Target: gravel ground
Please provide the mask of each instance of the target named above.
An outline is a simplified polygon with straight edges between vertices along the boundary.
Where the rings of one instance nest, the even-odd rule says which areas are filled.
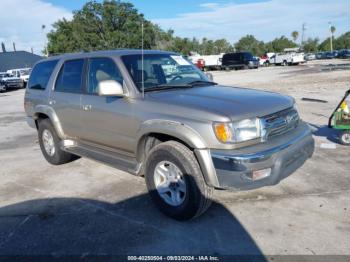
[[[289,67],[273,67],[251,70],[224,72],[213,72],[214,80],[221,84],[262,89],[291,95],[296,99],[302,118],[313,127],[316,144],[315,154],[302,168],[276,186],[245,192],[216,191],[214,204],[201,218],[185,223],[179,223],[165,217],[157,211],[147,196],[143,179],[86,159],[82,159],[63,166],[51,166],[44,159],[40,151],[35,130],[29,128],[24,121],[23,104],[24,89],[0,94],[1,107],[0,114],[0,254],[51,254],[57,256],[65,254],[87,255],[92,254],[214,254],[253,254],[276,255],[292,254],[305,255],[350,255],[350,161],[350,148],[337,144],[337,132],[326,127],[329,116],[349,86],[350,77],[347,60],[312,61],[305,65]],[[303,97],[322,99],[329,103],[302,102]],[[336,149],[322,149],[321,144],[335,144]]]

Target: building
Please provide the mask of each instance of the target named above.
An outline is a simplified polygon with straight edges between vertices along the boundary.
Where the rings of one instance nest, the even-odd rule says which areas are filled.
[[[11,69],[24,68],[33,67],[34,64],[38,61],[44,58],[40,56],[29,52],[23,51],[12,51],[10,52],[0,52],[0,72],[4,72]]]

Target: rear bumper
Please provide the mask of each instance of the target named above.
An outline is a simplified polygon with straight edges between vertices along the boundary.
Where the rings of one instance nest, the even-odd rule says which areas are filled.
[[[268,143],[261,144],[240,150],[210,150],[211,159],[216,175],[217,180],[216,187],[224,189],[245,190],[253,189],[276,184],[281,180],[285,178],[301,167],[306,160],[311,157],[314,151],[314,141],[310,129],[305,123],[301,123],[297,129],[291,134],[283,136],[273,143],[269,145]],[[270,173],[267,177],[257,180],[253,180],[253,171],[264,170],[271,169]]]

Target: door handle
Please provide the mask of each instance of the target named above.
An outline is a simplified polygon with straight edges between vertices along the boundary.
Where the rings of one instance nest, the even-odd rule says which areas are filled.
[[[90,105],[83,105],[83,110],[86,111],[90,111],[92,108],[92,106]]]

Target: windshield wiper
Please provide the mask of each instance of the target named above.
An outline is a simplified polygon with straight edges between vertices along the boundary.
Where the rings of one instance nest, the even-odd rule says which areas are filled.
[[[146,88],[145,87],[144,92],[153,91],[164,90],[176,88],[190,88],[193,86],[191,85],[186,84],[176,85],[169,85],[165,84],[163,85],[157,85],[152,87]]]
[[[212,81],[200,80],[195,80],[197,81],[193,81],[186,84],[189,85],[193,87],[193,86],[200,85],[217,85],[217,83]]]
[[[191,88],[195,86],[204,85],[217,85],[217,83],[210,81],[201,80],[197,80],[184,84],[173,85],[165,84],[158,85],[151,87],[147,88],[146,87],[144,91],[146,92],[153,91],[165,90],[177,88]]]

